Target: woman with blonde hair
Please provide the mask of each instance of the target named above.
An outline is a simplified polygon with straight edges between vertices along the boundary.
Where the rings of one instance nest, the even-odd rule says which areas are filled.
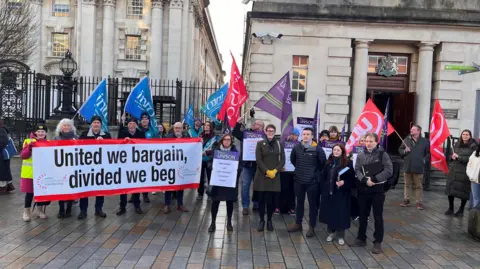
[[[78,139],[76,132],[76,128],[75,128],[73,120],[65,118],[58,123],[53,140],[74,140]],[[67,218],[71,217],[71,211],[73,200],[67,201],[59,201],[59,211],[58,218],[60,219]],[[65,210],[65,202],[68,204]]]

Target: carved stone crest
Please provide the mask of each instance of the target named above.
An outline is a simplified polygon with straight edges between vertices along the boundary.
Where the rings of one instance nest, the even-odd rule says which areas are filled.
[[[381,58],[380,62],[376,68],[376,71],[378,75],[385,76],[385,77],[396,76],[398,73],[398,66],[397,59],[391,56],[392,55],[387,55],[387,57]]]

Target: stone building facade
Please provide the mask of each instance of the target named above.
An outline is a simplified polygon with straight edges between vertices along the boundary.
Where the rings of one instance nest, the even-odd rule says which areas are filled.
[[[480,73],[459,76],[456,71],[445,70],[445,66],[450,64],[467,65],[480,61],[480,2],[467,0],[355,0],[343,1],[321,0],[256,0],[247,18],[243,66],[243,72],[250,95],[250,101],[252,105],[283,75],[290,69],[294,117],[313,117],[317,97],[321,105],[321,128],[327,128],[332,125],[342,126],[345,116],[351,126],[356,123],[368,98],[372,98],[382,112],[390,98],[390,121],[402,136],[406,135],[412,124],[420,124],[427,133],[434,99],[439,99],[445,112],[452,135],[459,136],[459,132],[464,129],[474,130],[477,137],[479,133]],[[392,67],[384,64],[394,63],[396,74],[380,74],[379,67]],[[258,117],[279,125],[279,121],[266,113],[258,112]],[[265,37],[265,33],[273,33],[274,38]],[[393,141],[396,147],[401,142]],[[278,34],[282,34],[281,38],[276,38]]]
[[[147,74],[153,79],[176,79],[223,84],[222,62],[208,9],[209,0],[32,0],[36,16],[35,20],[38,24],[40,29],[37,42],[38,50],[29,61],[32,70],[52,75],[61,75],[58,64],[67,49],[72,51],[74,59],[78,62],[77,75],[102,77],[106,75],[137,80]]]

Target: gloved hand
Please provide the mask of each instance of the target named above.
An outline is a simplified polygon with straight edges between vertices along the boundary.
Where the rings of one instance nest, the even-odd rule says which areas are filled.
[[[276,174],[276,171],[274,170],[267,170],[266,173],[267,177],[271,179],[274,179]]]
[[[250,110],[250,117],[253,118],[254,118],[255,113],[255,109],[253,108],[251,109]]]

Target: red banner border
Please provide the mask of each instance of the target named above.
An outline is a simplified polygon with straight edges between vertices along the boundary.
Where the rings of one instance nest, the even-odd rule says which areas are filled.
[[[60,201],[72,200],[76,200],[82,198],[86,198],[94,196],[111,196],[124,194],[128,194],[148,192],[172,191],[176,191],[188,189],[199,189],[199,183],[192,183],[190,184],[176,185],[170,186],[148,187],[131,188],[127,188],[111,190],[106,190],[90,191],[78,193],[68,194],[49,195],[39,196],[35,195],[34,199],[36,203],[37,202]]]

